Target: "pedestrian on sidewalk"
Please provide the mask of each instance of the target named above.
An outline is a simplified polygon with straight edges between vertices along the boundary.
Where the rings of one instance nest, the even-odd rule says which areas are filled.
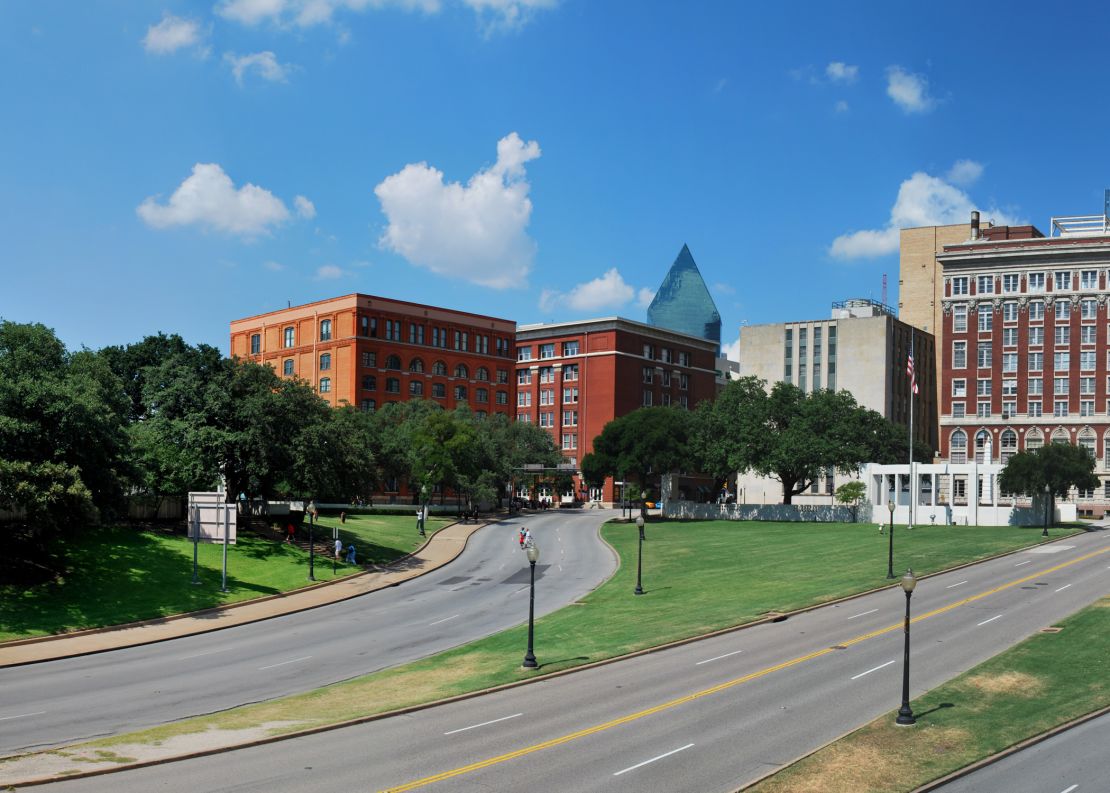
[[[525,539],[527,531],[526,527],[521,527],[519,534],[519,544],[521,549],[525,548],[524,547]]]
[[[533,543],[533,537],[529,529],[525,528],[522,540],[522,547],[527,548],[532,547]]]

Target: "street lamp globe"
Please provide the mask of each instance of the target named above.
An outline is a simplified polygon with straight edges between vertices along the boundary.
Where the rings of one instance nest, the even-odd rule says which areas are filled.
[[[528,561],[532,564],[538,562],[539,556],[539,548],[534,542],[526,548],[526,553]]]
[[[636,524],[642,537],[643,535],[645,523],[642,514],[641,516],[637,516],[636,520]]]
[[[888,502],[888,510],[892,517],[896,507],[895,502],[892,498]]]
[[[906,571],[901,580],[901,585],[906,594],[909,594],[913,592],[917,582],[917,580],[911,568]]]

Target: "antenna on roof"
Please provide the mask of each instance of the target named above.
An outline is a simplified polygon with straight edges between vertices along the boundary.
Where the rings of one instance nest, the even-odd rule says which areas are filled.
[[[885,305],[887,302],[887,275],[885,272],[882,277],[882,297],[881,302]]]
[[[287,299],[287,308],[291,308],[291,299]]]

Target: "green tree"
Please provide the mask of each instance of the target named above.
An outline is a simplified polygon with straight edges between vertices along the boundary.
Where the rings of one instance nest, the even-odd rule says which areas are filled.
[[[854,518],[858,520],[858,509],[860,505],[866,497],[867,488],[865,482],[854,480],[845,483],[841,485],[836,489],[835,496],[837,502],[843,504],[852,506]]]
[[[777,383],[768,393],[762,380],[751,376],[728,383],[713,405],[698,410],[695,422],[695,449],[701,466],[716,476],[723,476],[731,471],[750,471],[779,480],[783,489],[783,503],[790,504],[793,496],[804,492],[830,469],[846,473],[856,472],[863,463],[893,461],[899,450],[899,438],[904,432],[877,413],[859,406],[847,391],[819,390],[808,394],[790,383]]]
[[[675,407],[652,407],[639,409],[610,421],[593,441],[593,450],[589,468],[594,476],[624,474],[636,480],[645,491],[664,474],[685,470],[691,466],[690,442],[694,423],[693,415],[689,412]]]
[[[70,354],[51,329],[39,324],[23,324],[0,320],[0,460],[5,466],[0,482],[0,505],[27,514],[26,535],[44,543],[52,533],[119,509],[126,472],[126,437],[123,428],[126,406],[120,383],[103,360],[88,350]]]
[[[1010,458],[999,477],[998,483],[1001,490],[1014,493],[1024,493],[1033,496],[1043,493],[1047,484],[1051,497],[1066,497],[1071,487],[1083,489],[1092,489],[1099,486],[1099,478],[1094,474],[1095,460],[1086,449],[1068,444],[1053,443],[1036,449],[1017,453]]]

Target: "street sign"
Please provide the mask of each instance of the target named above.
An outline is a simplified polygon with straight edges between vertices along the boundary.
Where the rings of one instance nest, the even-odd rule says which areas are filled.
[[[221,492],[189,492],[188,497],[188,535],[191,540],[202,542],[227,542],[234,545],[236,541],[236,526],[235,505],[224,502],[225,494]]]

